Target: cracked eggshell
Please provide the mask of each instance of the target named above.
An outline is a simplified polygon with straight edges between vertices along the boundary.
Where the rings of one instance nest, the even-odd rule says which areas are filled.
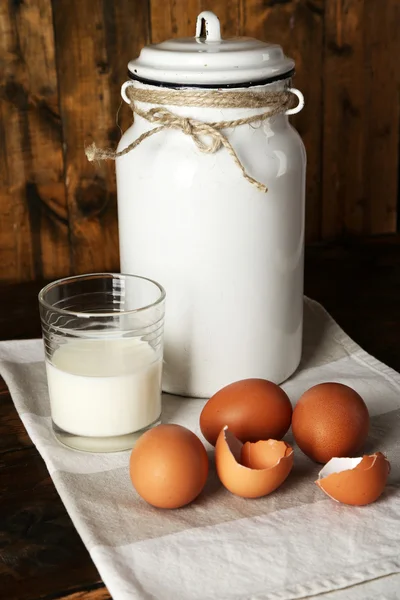
[[[228,427],[224,427],[218,437],[215,449],[215,462],[218,475],[223,485],[232,493],[245,498],[258,498],[269,494],[279,487],[286,479],[293,467],[293,450],[286,442],[274,440],[262,440],[254,443],[248,442],[244,444],[229,431]]]
[[[339,502],[351,505],[360,506],[369,504],[377,500],[384,490],[390,469],[390,463],[382,453],[378,452],[372,455],[355,458],[332,458],[319,473],[319,478],[315,483],[329,496],[333,499]]]

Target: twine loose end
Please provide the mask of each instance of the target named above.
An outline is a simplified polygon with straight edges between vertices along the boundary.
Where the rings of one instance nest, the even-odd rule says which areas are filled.
[[[87,158],[89,162],[93,162],[95,160],[96,156],[96,152],[97,148],[95,144],[96,143],[93,143],[85,148],[85,153]]]
[[[85,153],[88,160],[90,162],[105,160],[115,159],[116,154],[113,150],[109,149],[102,149],[98,148],[94,142],[85,148]]]
[[[257,180],[251,177],[245,172],[244,171],[243,175],[246,180],[252,185],[256,187],[261,193],[265,193],[265,195],[268,191],[268,187],[263,184]]]

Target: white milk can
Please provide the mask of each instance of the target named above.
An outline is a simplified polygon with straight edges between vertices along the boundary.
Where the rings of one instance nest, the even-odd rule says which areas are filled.
[[[302,344],[305,175],[306,156],[302,140],[288,121],[288,115],[299,112],[304,104],[302,93],[290,87],[295,63],[285,56],[280,46],[248,38],[221,39],[219,21],[213,13],[207,11],[198,15],[196,37],[170,40],[143,48],[139,57],[129,63],[130,80],[122,86],[122,96],[134,110],[134,122],[121,139],[116,157],[121,273],[141,275],[160,281],[167,291],[163,389],[171,393],[197,397],[208,397],[227,384],[243,378],[264,378],[280,383],[290,376],[299,364]]]

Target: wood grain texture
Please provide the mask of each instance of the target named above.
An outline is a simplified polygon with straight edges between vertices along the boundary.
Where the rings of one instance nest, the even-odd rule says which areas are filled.
[[[57,595],[57,599],[62,600],[112,600],[112,599],[107,589],[102,585],[97,589],[88,590],[80,591],[75,593],[64,595]]]
[[[242,0],[242,17],[244,34],[271,42],[280,44],[286,54],[294,59],[296,64],[296,75],[293,85],[301,90],[305,96],[306,106],[301,113],[290,119],[302,137],[307,151],[306,226],[306,238],[308,242],[320,239],[320,226],[321,172],[322,162],[321,155],[322,133],[322,79],[321,81],[323,34],[324,22],[323,18],[324,0],[302,1],[286,1]]]
[[[70,272],[70,257],[68,215],[63,176],[62,134],[58,103],[57,78],[55,62],[51,0],[26,0],[22,2],[10,2],[4,1],[0,3],[0,61],[2,76],[0,87],[0,261],[0,279],[24,280],[44,277],[53,278]]]
[[[43,461],[34,448],[15,450],[0,454],[0,499],[1,504],[0,517],[0,581],[1,597],[8,600],[37,600],[41,598],[56,598],[70,595],[78,590],[103,585],[93,564],[75,529],[71,525],[69,518],[49,476]]]
[[[150,0],[151,32],[151,39],[153,43],[158,43],[163,41],[172,37],[191,37],[195,35],[197,15],[204,10],[211,10],[219,17],[221,24],[221,32],[222,36],[232,36],[241,34],[240,9],[240,0],[217,0],[213,1],[212,6],[205,0],[187,0],[183,1],[175,0]]]
[[[157,42],[173,37],[194,35],[197,14],[211,7],[220,18],[222,36],[249,35],[281,44],[287,54],[296,60],[295,86],[304,91],[306,108],[291,120],[304,139],[308,157],[307,178],[306,241],[372,233],[394,232],[398,223],[400,122],[399,97],[400,91],[400,35],[400,3],[396,0],[374,0],[215,0],[212,7],[204,0],[7,0],[0,3],[0,65],[3,75],[0,85],[0,280],[15,281],[49,279],[81,272],[119,269],[115,175],[113,163],[88,164],[83,147],[93,141],[115,148],[122,133],[116,123],[116,113],[123,131],[131,124],[131,112],[124,103],[121,108],[120,87],[127,77],[127,64],[148,41]]]
[[[13,404],[11,399],[7,390],[0,388],[0,457],[3,452],[12,452],[18,449],[25,448],[32,448],[33,445],[21,421],[13,409]]]
[[[396,230],[399,192],[400,170],[399,152],[400,148],[400,70],[399,66],[400,48],[400,3],[396,0],[382,0],[377,11],[375,0],[365,0],[365,24],[366,64],[370,66],[367,72],[370,82],[369,139],[366,149],[365,168],[368,189],[369,221],[366,228],[369,233],[382,233]]]
[[[400,19],[400,4],[392,0],[382,0],[378,7],[373,1],[353,0],[328,0],[325,11],[324,92],[323,158],[322,237],[329,238],[344,234],[378,233],[386,231],[395,231],[398,181],[399,107],[399,90],[400,74],[398,57],[400,40],[398,34]]]
[[[70,221],[73,268],[75,273],[111,270],[118,270],[118,239],[116,209],[115,166],[112,161],[93,165],[87,161],[83,148],[94,140],[101,146],[115,146],[119,136],[119,130],[116,124],[116,115],[120,102],[119,87],[126,77],[127,62],[148,40],[148,20],[146,4],[142,1],[120,0],[116,3],[109,0],[85,2],[78,0],[55,0],[53,4],[58,71],[62,74],[59,85],[61,114],[64,128],[65,155],[65,172]]]

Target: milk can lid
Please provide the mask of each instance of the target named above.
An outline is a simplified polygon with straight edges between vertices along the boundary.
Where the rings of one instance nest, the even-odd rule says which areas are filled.
[[[246,37],[222,39],[220,33],[220,24],[216,15],[209,11],[204,11],[197,17],[196,36],[189,38],[173,39],[144,47],[138,58],[130,61],[128,65],[130,76],[134,79],[153,84],[174,87],[182,85],[197,87],[237,87],[270,82],[290,77],[294,71],[294,61],[284,55],[281,46]]]

